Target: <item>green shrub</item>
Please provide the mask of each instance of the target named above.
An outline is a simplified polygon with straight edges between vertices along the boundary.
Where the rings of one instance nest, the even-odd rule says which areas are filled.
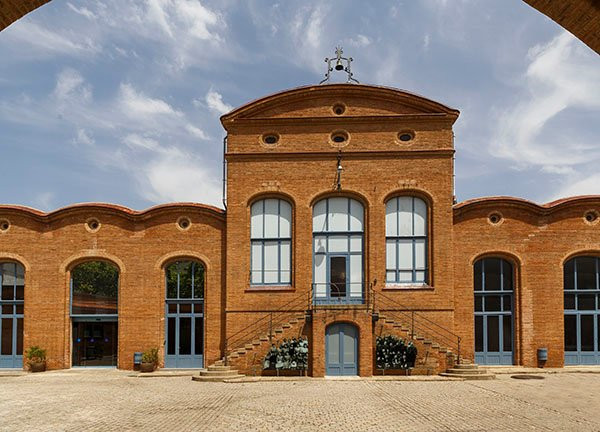
[[[146,350],[142,355],[142,362],[145,363],[151,363],[155,365],[158,364],[158,348],[153,348]]]
[[[27,360],[31,363],[38,363],[46,361],[46,350],[41,348],[38,346],[32,346],[25,352],[25,356]]]
[[[376,364],[378,369],[408,369],[414,366],[417,354],[417,350],[412,342],[405,343],[402,339],[392,335],[382,336],[376,338]]]
[[[263,364],[263,369],[275,369],[304,370],[308,368],[308,340],[305,338],[294,338],[290,339],[285,339],[277,346],[273,344],[265,357]]]

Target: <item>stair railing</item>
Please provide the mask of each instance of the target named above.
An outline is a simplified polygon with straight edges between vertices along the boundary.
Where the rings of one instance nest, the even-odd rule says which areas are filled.
[[[395,321],[404,326],[409,327],[409,335],[412,340],[419,334],[434,342],[440,343],[447,346],[456,353],[456,363],[460,365],[461,351],[461,337],[412,308],[402,304],[381,292],[376,293],[370,288],[371,293],[372,307],[373,314],[382,313],[386,316],[391,318]]]
[[[228,365],[228,357],[234,352],[242,348],[247,344],[252,342],[267,333],[270,343],[274,335],[274,330],[289,322],[291,314],[305,313],[306,314],[312,310],[312,290],[309,290],[307,299],[307,293],[303,293],[297,296],[275,309],[266,312],[258,319],[249,324],[225,339],[224,344],[224,364]]]

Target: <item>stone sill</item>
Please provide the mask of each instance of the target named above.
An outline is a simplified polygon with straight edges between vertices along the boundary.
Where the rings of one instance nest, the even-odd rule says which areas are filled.
[[[436,288],[426,284],[400,284],[386,283],[384,287],[383,286],[383,291],[416,291],[414,290],[423,291],[432,291]]]
[[[294,292],[296,287],[289,285],[257,285],[255,286],[251,286],[244,291],[248,293],[251,292]]]

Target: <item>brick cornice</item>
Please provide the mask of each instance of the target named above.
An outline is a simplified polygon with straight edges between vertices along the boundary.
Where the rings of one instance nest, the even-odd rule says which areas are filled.
[[[572,207],[585,204],[600,206],[600,195],[584,195],[565,198],[547,203],[543,204],[539,204],[525,199],[505,196],[485,197],[468,200],[454,205],[453,208],[455,217],[463,214],[483,208],[492,208],[500,210],[503,208],[517,208],[529,211],[539,215],[546,215],[568,207]]]
[[[396,158],[451,157],[455,154],[455,149],[436,149],[434,150],[406,150],[384,151],[342,151],[343,158],[347,160],[353,159]],[[339,152],[333,150],[324,152],[278,152],[266,153],[262,152],[232,153],[227,153],[225,156],[227,161],[234,160],[267,159],[289,160],[308,159],[315,159],[319,160],[335,158]]]

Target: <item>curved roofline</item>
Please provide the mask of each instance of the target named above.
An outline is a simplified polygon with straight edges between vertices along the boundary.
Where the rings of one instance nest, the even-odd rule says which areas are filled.
[[[198,210],[206,212],[212,216],[224,220],[225,215],[225,211],[217,207],[200,203],[186,202],[181,202],[162,204],[151,207],[140,211],[116,204],[97,202],[85,202],[68,205],[49,212],[45,212],[31,207],[19,205],[0,205],[0,212],[7,211],[21,213],[45,221],[52,220],[71,213],[80,212],[84,210],[93,210],[112,213],[121,216],[134,220],[139,219],[146,219],[156,214],[174,210]]]
[[[336,84],[310,85],[297,87],[277,92],[254,100],[240,106],[221,116],[220,119],[223,124],[232,120],[244,113],[258,109],[271,103],[291,97],[313,92],[320,91],[324,92],[331,91],[350,90],[367,91],[365,90],[377,91],[382,94],[391,97],[395,97],[402,96],[411,98],[420,103],[438,111],[457,116],[461,113],[456,109],[452,108],[433,100],[427,98],[418,94],[409,92],[405,90],[384,86],[361,84],[338,83]]]
[[[600,205],[600,195],[579,195],[581,196],[566,197],[543,204],[539,204],[535,202],[522,198],[506,196],[496,196],[476,198],[468,200],[458,203],[453,206],[453,210],[471,210],[489,205],[500,204],[515,206],[528,209],[540,213],[545,213],[552,212],[564,207],[582,204],[588,202],[594,202]]]

